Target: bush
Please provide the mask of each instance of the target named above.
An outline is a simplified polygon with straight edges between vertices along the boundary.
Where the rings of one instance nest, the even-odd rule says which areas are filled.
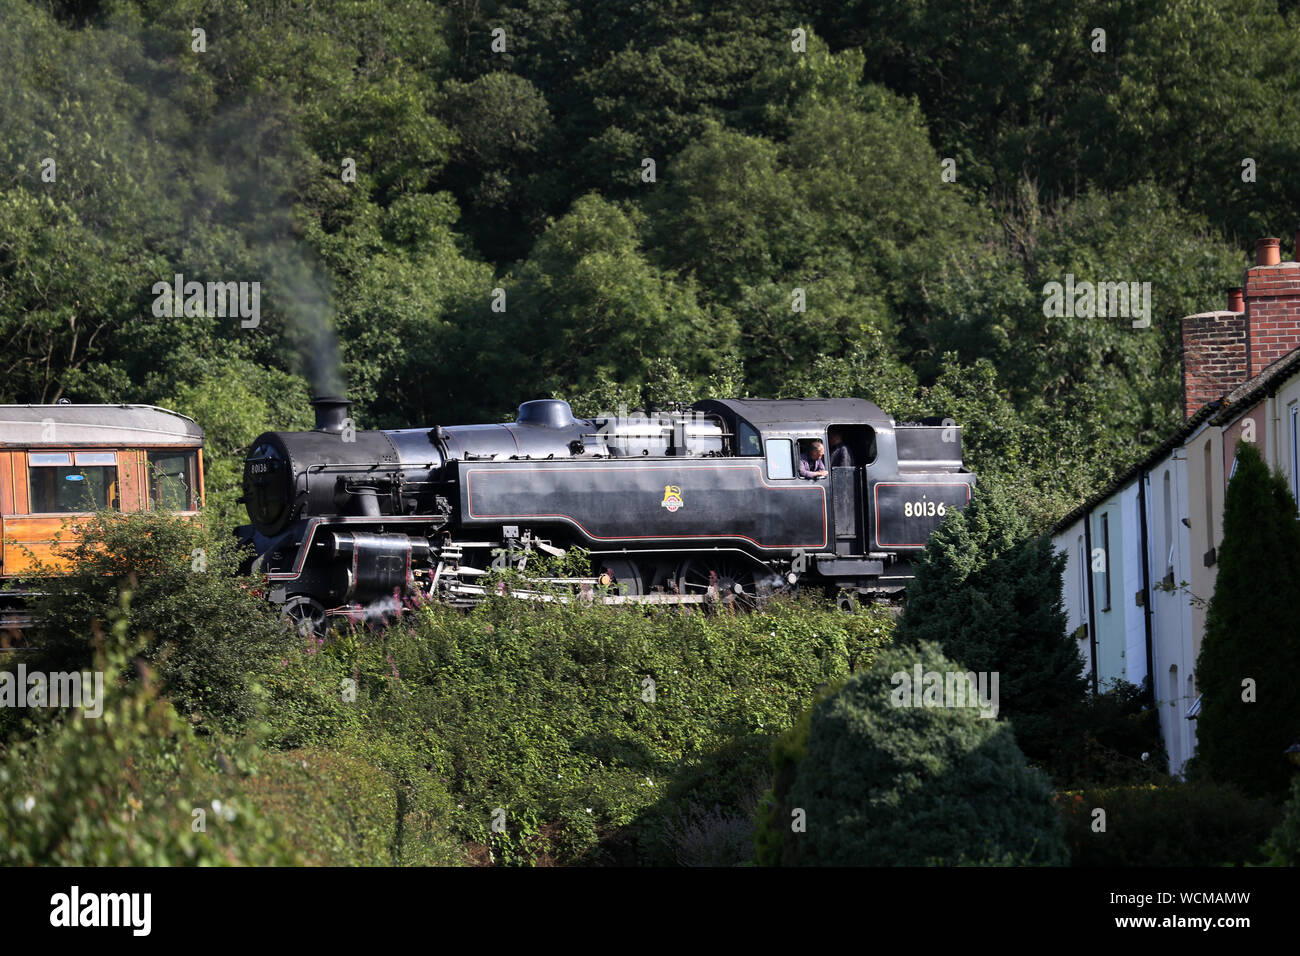
[[[852,676],[838,689],[821,698],[773,750],[777,779],[759,820],[758,862],[769,865],[912,865],[1021,862],[1039,865],[1061,864],[1067,859],[1047,779],[1040,772],[1027,768],[1008,724],[979,716],[976,707],[895,706],[896,674],[912,675],[914,666],[941,674],[965,670],[943,656],[935,644],[925,645],[881,651],[869,670]],[[806,831],[794,831],[797,819],[805,821]]]
[[[239,772],[216,773],[199,758],[205,746],[168,703],[158,698],[147,665],[137,662],[139,679],[120,685],[106,683],[104,712],[97,717],[78,711],[51,716],[52,711],[36,711],[32,737],[9,748],[0,764],[0,865],[281,865],[298,861],[275,827],[241,797]],[[133,642],[127,626],[127,596],[123,597],[123,612],[113,622],[113,639],[95,667],[110,674],[126,671]],[[202,811],[202,830],[196,828]]]
[[[709,867],[742,865],[752,860],[754,848],[754,822],[750,817],[726,813],[716,804],[711,810],[692,809],[681,813],[677,819],[668,823],[665,829],[677,863],[693,867]]]
[[[1260,847],[1281,815],[1270,801],[1245,796],[1236,788],[1227,785],[1173,783],[1059,792],[1055,798],[1064,822],[1073,866],[1213,866],[1258,863],[1265,859]],[[1105,832],[1094,832],[1095,809],[1105,810]]]
[[[1057,764],[1073,788],[1108,786],[1153,782],[1168,778],[1168,760],[1160,730],[1158,709],[1154,706],[1149,677],[1140,687],[1118,679],[1102,693],[1088,696],[1081,710],[1078,726],[1079,736],[1070,749],[1063,752]]]
[[[234,577],[236,557],[229,542],[216,539],[202,523],[161,512],[122,513],[108,512],[89,516],[77,526],[77,537],[58,548],[72,567],[66,575],[41,568],[43,596],[33,606],[34,625],[31,634],[33,665],[48,671],[82,670],[93,660],[92,631],[118,609],[122,593],[131,591],[129,631],[147,639],[142,655],[155,669],[165,694],[181,713],[195,723],[229,729],[244,725],[257,711],[257,692],[248,675],[267,666],[264,662],[293,641],[272,607],[247,589],[248,582]]]
[[[1276,866],[1300,866],[1300,773],[1292,777],[1291,796],[1284,809],[1284,817],[1270,836],[1264,848],[1270,864]]]
[[[1000,718],[1012,721],[1018,745],[1030,760],[1058,775],[1069,772],[1068,754],[1080,746],[1079,728],[1086,688],[1076,645],[1066,634],[1061,579],[1064,557],[1055,553],[1048,537],[1026,538],[1024,520],[998,488],[983,482],[965,512],[953,512],[930,538],[917,569],[898,628],[898,641],[914,644],[933,640],[947,655],[971,671],[1000,674]]]
[[[477,845],[479,855],[500,863],[581,862],[676,862],[678,848],[670,828],[705,807],[731,818],[744,818],[767,781],[766,755],[774,735],[787,727],[817,686],[848,672],[851,660],[864,659],[889,635],[889,618],[881,611],[845,614],[815,600],[775,601],[765,613],[709,615],[677,608],[536,603],[501,597],[466,613],[438,605],[423,606],[410,620],[380,632],[360,630],[276,661],[262,679],[273,695],[268,740],[283,744],[338,747],[348,740],[401,742],[402,753],[367,752],[367,759],[456,795],[450,823],[460,839]],[[340,703],[339,679],[356,679],[356,702]],[[504,820],[504,831],[493,830],[493,817]]]
[[[341,750],[306,749],[267,755],[260,761],[257,774],[245,781],[243,791],[248,802],[273,821],[302,863],[331,866],[452,865],[464,859],[441,827],[450,814],[450,800],[434,785],[410,791],[385,770],[359,755],[360,748],[348,747]]]

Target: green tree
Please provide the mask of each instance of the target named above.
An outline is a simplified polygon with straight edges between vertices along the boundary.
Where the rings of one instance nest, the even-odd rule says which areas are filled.
[[[480,323],[491,316],[499,319],[486,336],[467,324],[466,333],[475,335],[477,350],[502,368],[498,381],[510,383],[513,393],[501,397],[503,411],[512,410],[519,400],[540,395],[588,390],[603,377],[631,385],[646,383],[653,361],[670,358],[684,375],[702,379],[733,350],[736,337],[733,324],[713,319],[698,303],[695,283],[678,279],[649,262],[641,250],[638,228],[643,215],[592,195],[579,199],[567,215],[553,223],[514,276],[502,284],[506,291],[505,312],[493,313],[489,294],[476,307]]]
[[[999,674],[1000,719],[1009,719],[1024,755],[1036,763],[1056,770],[1078,735],[1075,724],[1087,690],[1076,645],[1066,634],[1062,595],[1063,555],[1056,554],[1047,536],[1027,537],[1025,520],[996,485],[983,482],[966,510],[952,513],[931,537],[917,565],[897,634],[899,640],[911,644],[932,641],[967,670]]]
[[[1283,477],[1271,473],[1253,443],[1238,443],[1236,470],[1226,493],[1215,590],[1206,613],[1205,633],[1194,673],[1203,701],[1197,724],[1196,770],[1216,780],[1233,783],[1247,793],[1280,797],[1285,794],[1293,771],[1283,752],[1300,736],[1300,689],[1293,678],[1300,669],[1300,643],[1296,639],[1295,609],[1300,601],[1300,582],[1293,571],[1300,565],[1300,525],[1296,520],[1297,507]]]
[[[942,654],[936,645],[927,643],[911,648],[895,648],[879,652],[869,669],[850,677],[838,690],[822,698],[773,748],[778,758],[777,785],[761,807],[758,862],[770,865],[914,865],[1009,864],[1062,865],[1067,858],[1047,777],[1028,767],[1007,724],[982,718],[977,708],[966,706],[915,706],[905,684],[919,664],[923,673],[950,674],[965,668]]]

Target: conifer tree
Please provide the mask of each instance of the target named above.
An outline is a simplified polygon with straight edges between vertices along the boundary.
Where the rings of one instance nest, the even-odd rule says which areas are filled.
[[[936,641],[947,655],[969,670],[999,672],[1000,717],[1010,719],[1019,745],[1029,759],[1056,772],[1069,770],[1061,762],[1077,741],[1077,720],[1087,687],[1076,645],[1067,634],[1062,599],[1063,555],[1055,554],[1048,537],[1027,537],[1025,522],[998,487],[982,481],[966,511],[955,513],[933,534],[917,567],[898,630],[898,640],[909,643]]]
[[[1227,488],[1215,591],[1208,607],[1205,632],[1195,671],[1197,689],[1203,696],[1197,727],[1197,771],[1214,779],[1236,784],[1249,794],[1284,796],[1294,769],[1282,753],[1300,734],[1300,529],[1295,502],[1282,476],[1271,473],[1252,443],[1238,445],[1236,472]]]

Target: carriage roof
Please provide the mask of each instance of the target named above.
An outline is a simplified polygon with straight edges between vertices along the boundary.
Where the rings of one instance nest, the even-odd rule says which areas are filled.
[[[191,447],[202,444],[204,434],[202,428],[190,418],[169,410],[148,405],[121,404],[115,405],[70,404],[30,405],[0,405],[0,447],[99,445],[126,447],[146,445],[167,445]],[[54,437],[49,437],[48,425],[55,425]]]

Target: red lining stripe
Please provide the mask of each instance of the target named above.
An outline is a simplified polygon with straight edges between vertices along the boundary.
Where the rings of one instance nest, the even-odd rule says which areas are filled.
[[[888,543],[880,540],[880,522],[879,489],[883,486],[906,487],[910,488],[933,487],[948,487],[959,486],[966,489],[966,504],[969,505],[971,494],[971,487],[969,483],[963,482],[877,482],[873,488],[873,493],[875,506],[876,542],[879,547],[924,547],[927,542],[907,543]]]
[[[547,518],[568,521],[581,530],[584,535],[596,541],[650,540],[669,541],[683,539],[738,539],[750,542],[756,547],[766,550],[790,549],[800,547],[825,548],[827,543],[826,504],[826,489],[820,485],[810,487],[773,485],[769,483],[758,466],[750,464],[730,464],[725,465],[696,465],[689,467],[686,471],[729,470],[752,470],[758,472],[763,487],[769,490],[803,492],[816,490],[821,496],[820,516],[822,527],[821,543],[815,544],[764,544],[746,535],[736,534],[629,535],[605,537],[593,534],[575,518],[566,514],[535,513],[531,514],[497,514],[475,513],[472,504],[472,475],[476,472],[518,474],[523,470],[510,468],[465,468],[466,500],[470,519],[510,520]],[[597,466],[547,466],[542,470],[555,471],[603,472],[609,464]],[[630,470],[682,472],[682,466],[630,465],[616,466]]]

